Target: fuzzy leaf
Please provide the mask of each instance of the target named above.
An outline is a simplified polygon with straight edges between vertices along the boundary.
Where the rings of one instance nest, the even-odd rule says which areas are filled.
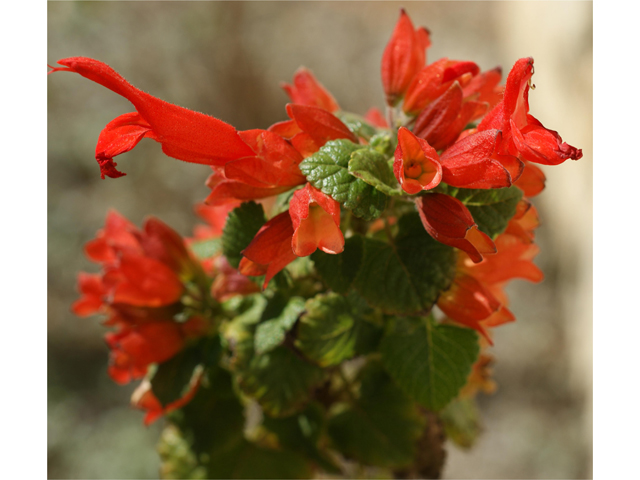
[[[297,333],[296,347],[307,357],[323,367],[338,365],[343,361],[368,350],[368,346],[379,338],[380,329],[363,318],[363,312],[360,305],[350,302],[348,298],[335,293],[319,295],[307,301],[306,308],[307,312],[301,318]]]
[[[478,336],[474,330],[450,325],[440,325],[430,318],[398,318],[393,321],[382,340],[380,349],[384,366],[400,387],[415,400],[428,409],[434,411],[442,409],[456,396],[465,383],[479,352]]]
[[[241,251],[245,249],[253,239],[259,230],[266,222],[262,205],[256,203],[252,201],[242,204],[228,214],[222,237],[222,243],[223,253],[232,267],[237,268],[242,258]]]
[[[255,334],[255,350],[258,355],[268,352],[283,342],[286,334],[294,324],[300,315],[305,309],[305,300],[300,297],[292,297],[289,301],[278,315],[260,323],[257,327]]]
[[[398,196],[403,194],[399,187],[391,168],[385,156],[373,148],[369,147],[355,151],[352,155],[348,166],[348,170],[350,174],[360,179],[386,195],[393,196]]]
[[[367,221],[377,218],[387,206],[387,196],[361,180],[349,174],[348,167],[352,153],[364,147],[345,140],[333,140],[328,142],[315,153],[301,162],[299,166],[301,171],[312,185],[331,197],[352,211],[354,215]]]
[[[319,250],[313,253],[310,258],[311,258],[318,272],[327,285],[334,291],[340,293],[347,293],[351,287],[360,267],[362,256],[362,237],[358,235],[346,239],[344,251],[340,254],[335,255],[327,254]]]
[[[417,213],[411,213],[402,217],[399,222],[399,231],[392,246],[385,242],[368,238],[363,239],[363,256],[360,268],[354,282],[354,287],[370,305],[381,308],[385,313],[406,314],[429,311],[442,291],[449,287],[454,275],[457,256],[453,248],[435,241],[424,229]]]
[[[384,370],[376,363],[370,363],[358,374],[361,382],[360,397],[353,406],[347,406],[329,419],[328,432],[336,449],[348,458],[352,458],[367,465],[391,468],[407,466],[413,462],[415,451],[415,442],[423,431],[424,421],[416,406],[394,383]]]
[[[238,384],[244,393],[253,398],[260,404],[266,414],[275,417],[283,417],[297,412],[309,401],[312,389],[323,381],[324,375],[322,369],[303,360],[286,347],[278,347],[264,354],[253,356],[246,369],[237,372]]]

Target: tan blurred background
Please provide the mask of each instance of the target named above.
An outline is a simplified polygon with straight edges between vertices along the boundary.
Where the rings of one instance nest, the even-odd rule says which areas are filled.
[[[137,87],[169,102],[213,115],[241,129],[262,128],[285,118],[286,97],[277,84],[290,80],[297,67],[307,65],[334,95],[344,110],[363,113],[371,106],[384,107],[379,74],[381,55],[403,5],[417,25],[427,26],[433,34],[428,62],[443,57],[475,61],[484,70],[500,64],[506,73],[519,57],[534,56],[536,90],[530,93],[531,112],[549,128],[558,130],[567,142],[584,150],[582,160],[544,169],[548,179],[546,191],[535,200],[544,223],[537,233],[542,252],[536,260],[547,276],[539,286],[516,281],[509,290],[518,321],[495,331],[495,378],[500,386],[495,395],[480,398],[485,431],[475,448],[466,453],[451,445],[444,478],[592,478],[592,2],[49,2],[48,7],[48,60],[50,65],[67,56],[89,56],[108,63]],[[133,386],[119,387],[106,374],[107,349],[102,340],[104,330],[96,319],[77,319],[68,310],[75,297],[75,275],[78,270],[96,271],[82,255],[82,246],[102,225],[108,208],[114,207],[139,225],[145,215],[156,215],[187,236],[196,220],[191,205],[207,196],[207,167],[184,163],[165,157],[157,143],[148,140],[117,160],[126,178],[101,180],[93,154],[99,131],[114,117],[134,109],[125,99],[77,75],[60,73],[48,77],[48,283],[49,332],[48,337],[48,462],[50,478],[154,478],[159,474],[155,448],[160,426],[142,427],[142,414],[127,406]]]

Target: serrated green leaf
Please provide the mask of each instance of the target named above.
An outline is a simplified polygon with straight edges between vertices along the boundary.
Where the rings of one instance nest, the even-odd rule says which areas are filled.
[[[352,211],[354,215],[367,221],[377,218],[387,206],[387,196],[361,180],[348,173],[348,166],[352,153],[365,147],[343,139],[329,141],[315,153],[301,162],[299,166],[301,171],[312,185],[331,197]]]
[[[202,240],[191,243],[190,247],[193,252],[200,260],[204,260],[209,258],[221,252],[222,246],[222,242],[220,238],[210,239]]]
[[[328,432],[336,449],[348,458],[352,458],[367,465],[391,468],[403,467],[412,463],[415,452],[415,443],[423,430],[424,420],[416,406],[393,382],[386,372],[376,363],[370,363],[360,373],[359,378],[361,382],[360,395],[354,406],[347,406],[329,419]]]
[[[254,343],[256,354],[260,355],[269,351],[281,344],[284,339],[286,334],[294,324],[300,315],[305,309],[305,300],[300,297],[292,297],[280,313],[276,316],[260,323],[256,329]]]
[[[362,236],[356,235],[346,239],[344,250],[342,253],[336,255],[328,254],[318,250],[311,255],[311,259],[314,263],[316,269],[326,284],[334,291],[340,293],[347,293],[351,287],[360,267],[362,256]]]
[[[296,347],[308,358],[324,367],[340,364],[344,360],[351,358],[367,348],[371,343],[375,343],[381,329],[363,319],[360,306],[352,304],[347,297],[334,293],[319,295],[307,301],[306,308],[307,312],[301,318],[297,332]]]
[[[368,147],[355,151],[352,155],[348,165],[348,170],[350,174],[360,179],[385,194],[391,196],[396,196],[403,195],[388,162],[386,157],[371,147]]]
[[[278,347],[262,355],[255,355],[248,364],[247,368],[237,372],[238,384],[244,393],[253,398],[259,403],[267,415],[278,417],[290,415],[301,409],[309,401],[312,389],[323,381],[324,373],[322,369],[303,360],[286,347]]]
[[[445,409],[440,412],[440,417],[443,423],[447,437],[456,444],[461,447],[467,449],[472,447],[482,430],[478,409],[474,398],[458,398],[449,403]]]
[[[303,411],[290,417],[278,419],[269,417],[264,417],[263,426],[277,437],[279,445],[289,450],[303,454],[326,472],[331,473],[339,473],[340,471],[328,457],[320,451],[318,443],[325,427],[324,409],[317,403],[312,403]]]
[[[499,234],[504,232],[510,219],[515,215],[517,203],[522,199],[523,191],[514,186],[506,188],[492,189],[469,189],[455,188],[443,185],[441,191],[455,197],[464,203],[469,210],[478,226],[479,229],[494,238]]]
[[[399,231],[392,244],[367,238],[363,239],[363,255],[360,268],[354,282],[354,287],[370,305],[381,308],[385,313],[406,314],[429,311],[442,291],[449,287],[454,275],[457,256],[453,248],[435,241],[425,230],[417,213],[411,213],[402,217],[398,223]]]
[[[415,400],[428,409],[434,411],[442,409],[455,397],[466,382],[471,369],[479,354],[478,336],[474,330],[450,325],[440,325],[430,318],[395,318],[382,340],[380,347],[384,366],[401,388]]]
[[[266,222],[262,205],[256,203],[252,201],[244,203],[229,213],[223,232],[222,239],[222,245],[223,253],[232,267],[237,268],[242,258],[241,251],[245,249],[251,242],[259,230]]]

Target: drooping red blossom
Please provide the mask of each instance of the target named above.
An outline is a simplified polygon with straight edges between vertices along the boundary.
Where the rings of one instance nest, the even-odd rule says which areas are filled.
[[[410,194],[415,194],[423,190],[428,190],[436,187],[441,181],[443,172],[439,157],[435,149],[430,146],[428,142],[415,136],[411,131],[404,127],[400,127],[398,134],[398,144],[395,152],[393,168],[395,176],[403,190]]]
[[[425,228],[432,237],[441,243],[461,249],[476,263],[482,261],[483,255],[495,253],[496,249],[495,244],[488,235],[479,230],[470,212],[460,200],[444,194],[436,193],[430,193],[416,199],[416,203],[420,217]]]
[[[382,56],[381,72],[383,87],[388,105],[394,106],[404,94],[413,78],[424,65],[426,60],[426,50],[430,45],[429,31],[424,28],[415,29],[405,10],[401,9],[400,17]]]
[[[294,74],[293,85],[282,82],[281,85],[294,104],[308,105],[318,107],[328,111],[332,113],[340,109],[338,103],[328,90],[314,77],[311,71],[301,66]]]
[[[557,165],[570,158],[576,160],[582,157],[582,151],[563,142],[557,132],[546,128],[534,117],[529,114],[529,104],[528,97],[530,86],[530,81],[533,74],[533,58],[529,57],[518,60],[510,71],[505,87],[503,100],[488,114],[478,126],[479,130],[498,129],[503,132],[503,141],[500,152],[519,156],[523,160],[546,165]]]
[[[164,153],[171,157],[190,162],[209,165],[222,165],[231,160],[251,155],[251,150],[242,140],[234,127],[213,117],[174,105],[147,94],[130,84],[109,66],[99,61],[84,57],[72,57],[57,61],[62,67],[53,68],[50,73],[60,71],[74,72],[102,85],[127,99],[133,104],[137,111],[120,116],[106,126],[100,136],[96,150],[96,159],[100,166],[102,179],[105,175],[114,178],[125,175],[117,169],[112,157],[131,150],[143,138],[150,138],[160,143]]]
[[[294,231],[292,239],[292,247],[295,255],[301,257],[310,255],[318,249],[330,254],[342,253],[344,246],[344,237],[340,229],[340,204],[334,199],[307,183],[305,187],[295,192],[291,201],[289,210]]]
[[[247,248],[242,251],[244,258],[240,261],[239,270],[243,275],[254,276],[265,275],[265,280],[263,287],[265,288],[271,279],[287,265],[297,258],[293,251],[292,244],[294,229],[289,211],[285,211],[269,220],[263,225]]]
[[[481,102],[486,102],[491,109],[500,102],[503,97],[504,87],[499,85],[502,77],[502,70],[499,66],[493,69],[479,74],[473,77],[467,85],[463,86],[463,97],[471,99]]]
[[[450,288],[442,293],[438,301],[439,308],[451,319],[478,331],[492,344],[489,329],[515,320],[515,315],[507,308],[508,300],[503,288],[510,280],[518,278],[536,283],[542,281],[543,275],[539,268],[532,261],[540,250],[532,241],[534,235],[533,230],[538,226],[536,209],[524,200],[519,203],[516,214],[510,221],[506,231],[498,236],[495,241],[497,253],[486,257],[480,262],[476,262],[465,253],[461,253],[458,260],[456,275]]]

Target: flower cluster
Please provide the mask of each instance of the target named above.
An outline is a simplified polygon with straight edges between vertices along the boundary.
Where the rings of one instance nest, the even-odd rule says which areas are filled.
[[[282,84],[292,103],[285,105],[288,118],[265,129],[239,131],[221,120],[162,101],[133,86],[106,64],[84,57],[65,58],[52,71],[74,72],[102,85],[129,100],[136,110],[113,119],[100,133],[95,153],[102,177],[122,177],[113,158],[134,148],[144,137],[157,141],[169,157],[210,166],[212,171],[205,183],[212,191],[196,211],[208,224],[196,226],[193,238],[184,239],[156,218],[148,219],[141,230],[115,212],[109,213],[104,229],[86,247],[87,256],[102,267],[101,274],[79,274],[80,299],[72,306],[76,315],[106,314],[106,325],[116,329],[105,336],[111,351],[109,373],[118,384],[143,378],[132,403],[147,411],[147,423],[170,411],[185,407],[177,424],[199,442],[201,416],[216,419],[217,411],[207,411],[219,400],[240,412],[239,393],[256,401],[265,415],[265,426],[276,438],[283,427],[270,419],[302,415],[316,415],[328,422],[331,441],[303,447],[314,455],[310,462],[329,464],[317,445],[330,443],[347,457],[384,467],[407,467],[414,459],[412,447],[420,436],[424,418],[415,404],[437,413],[457,397],[493,390],[489,366],[493,358],[482,350],[492,344],[491,328],[516,320],[503,289],[512,278],[540,282],[544,275],[532,261],[538,252],[533,235],[540,222],[530,198],[542,192],[546,180],[538,165],[556,165],[583,155],[528,113],[534,59],[524,57],[515,63],[502,87],[500,67],[483,72],[475,62],[444,59],[426,62],[432,34],[424,28],[416,29],[403,9],[382,57],[381,73],[387,111],[371,108],[364,116],[346,112],[307,68],[296,71],[292,84]],[[398,443],[392,439],[401,429],[370,435],[372,441],[385,440],[368,453],[359,450],[364,431],[374,424],[382,430],[397,422],[406,424]],[[336,367],[358,355],[366,358],[353,387]],[[241,460],[255,447],[235,431],[229,440]],[[394,406],[379,413],[378,388]],[[371,419],[396,416],[388,425]],[[432,312],[436,305],[446,317],[436,319]],[[287,427],[310,424],[306,416]],[[195,403],[196,419],[186,412]],[[212,455],[213,442],[201,451]]]

